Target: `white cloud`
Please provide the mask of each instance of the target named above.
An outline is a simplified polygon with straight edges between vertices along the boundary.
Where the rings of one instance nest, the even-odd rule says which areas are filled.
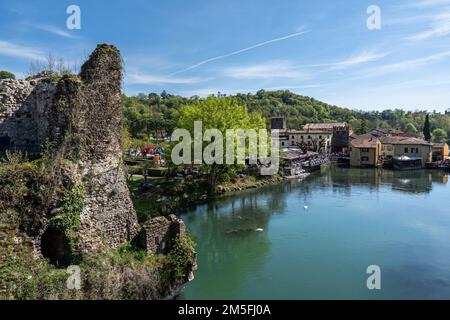
[[[444,52],[438,53],[424,57],[419,58],[415,59],[407,60],[391,64],[380,66],[373,69],[365,74],[365,77],[369,77],[380,76],[391,73],[395,72],[412,70],[413,69],[426,65],[430,63],[439,61],[444,59],[450,57],[450,51],[446,51]]]
[[[435,37],[442,37],[450,34],[450,12],[445,12],[447,13],[442,13],[437,15],[433,17],[433,21],[432,26],[430,29],[407,38],[409,40],[415,40],[417,41],[424,40]]]
[[[191,78],[176,77],[170,76],[161,75],[143,74],[135,72],[126,74],[125,81],[127,85],[140,84],[192,84],[204,81],[204,79],[196,78],[193,77]]]
[[[37,25],[36,28],[56,35],[68,38],[74,38],[74,36],[68,32],[62,29],[58,28],[54,26],[48,25]]]
[[[343,69],[351,67],[358,65],[367,63],[379,60],[387,56],[389,54],[387,53],[376,53],[367,52],[357,55],[336,63],[333,66],[334,69]]]
[[[17,58],[33,60],[45,60],[45,54],[41,50],[31,47],[19,45],[6,41],[0,40],[0,55],[9,56]]]
[[[435,15],[433,14],[419,14],[421,15],[416,15],[400,16],[396,15],[394,18],[394,16],[388,17],[383,18],[383,26],[407,25],[407,24],[416,25],[423,23],[429,22],[430,20],[434,19]]]
[[[412,4],[417,7],[425,7],[434,6],[445,5],[450,3],[450,0],[421,0]]]
[[[240,66],[230,67],[223,70],[223,74],[228,77],[239,79],[261,79],[284,78],[289,78],[293,79],[300,78],[305,78],[305,74],[297,70],[290,62],[284,61],[274,61],[260,64],[251,65],[247,66]]]
[[[385,57],[390,53],[381,53],[367,52],[363,52],[363,53],[356,55],[340,61],[329,63],[310,65],[308,67],[329,67],[333,70],[340,69],[344,69],[363,64],[376,61]]]
[[[232,56],[240,54],[253,49],[267,45],[273,43],[285,40],[302,35],[309,32],[310,31],[301,31],[295,33],[265,41],[245,48],[229,53],[222,55],[221,55],[207,59],[185,68],[173,73],[172,75],[173,75],[191,70],[196,68],[207,63],[226,58]]]

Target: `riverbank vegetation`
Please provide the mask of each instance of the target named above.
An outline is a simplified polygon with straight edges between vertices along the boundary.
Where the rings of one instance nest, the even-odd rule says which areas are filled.
[[[280,175],[269,176],[238,174],[234,174],[226,174],[220,176],[215,186],[213,195],[209,191],[209,187],[207,179],[203,176],[195,177],[187,177],[183,179],[176,179],[168,180],[167,178],[147,177],[147,185],[148,189],[144,191],[140,187],[144,181],[144,176],[140,175],[135,175],[128,179],[128,185],[131,193],[131,197],[140,222],[144,222],[151,218],[158,216],[181,212],[198,204],[226,194],[261,187],[270,184],[281,183],[284,179]]]

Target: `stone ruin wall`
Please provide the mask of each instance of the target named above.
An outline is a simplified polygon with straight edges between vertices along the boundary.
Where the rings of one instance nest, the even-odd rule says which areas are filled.
[[[37,78],[28,81],[22,80],[0,80],[0,153],[2,153],[7,149],[14,151],[22,151],[31,154],[35,154],[39,153],[46,136],[48,123],[47,118],[47,111],[52,102],[56,90],[55,85],[38,76]]]

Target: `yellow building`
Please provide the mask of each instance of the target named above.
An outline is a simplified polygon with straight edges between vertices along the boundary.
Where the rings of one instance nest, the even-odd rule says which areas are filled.
[[[449,147],[447,143],[434,143],[432,146],[432,161],[444,161],[448,159],[449,159]]]
[[[423,167],[427,162],[431,162],[432,158],[432,144],[423,139],[419,138],[396,136],[387,136],[383,137],[379,137],[382,145],[381,154],[385,159],[389,159],[395,157],[402,157],[406,156],[410,158],[421,158]]]
[[[380,159],[381,151],[381,143],[379,139],[371,136],[364,135],[362,136],[357,136],[351,141],[350,146],[350,165],[356,167],[378,167],[381,163]]]

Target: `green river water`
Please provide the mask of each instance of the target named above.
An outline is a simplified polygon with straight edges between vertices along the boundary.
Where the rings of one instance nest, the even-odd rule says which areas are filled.
[[[448,176],[442,172],[424,170],[408,172],[398,172],[374,169],[347,169],[332,166],[310,176],[303,181],[293,180],[280,184],[243,192],[213,201],[181,215],[196,241],[199,267],[195,274],[195,279],[187,285],[180,298],[189,299],[429,299],[450,299],[450,187],[447,182]],[[369,265],[378,265],[381,270],[381,290],[369,290],[365,282],[369,276],[365,271]]]

